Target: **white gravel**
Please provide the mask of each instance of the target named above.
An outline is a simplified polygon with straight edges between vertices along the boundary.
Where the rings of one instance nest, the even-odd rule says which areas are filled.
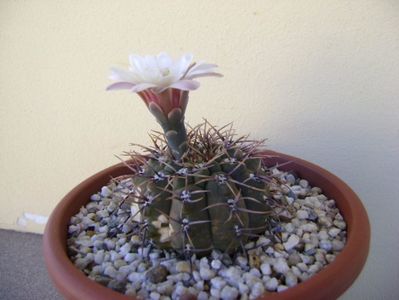
[[[336,207],[334,199],[328,199],[318,187],[312,187],[308,181],[297,177],[293,174],[274,169],[272,173],[284,183],[277,188],[290,204],[289,213],[293,217],[287,222],[282,222],[278,228],[279,234],[276,239],[268,230],[256,240],[247,242],[248,256],[238,253],[232,257],[215,250],[208,257],[198,258],[194,255],[188,260],[181,258],[173,251],[159,250],[149,245],[143,248],[141,238],[135,232],[135,223],[122,223],[136,211],[132,207],[120,205],[123,199],[131,192],[133,185],[129,178],[118,182],[112,182],[90,197],[90,202],[71,218],[69,228],[68,249],[72,262],[90,278],[119,292],[142,299],[152,299],[156,300],[179,299],[181,295],[189,293],[195,295],[199,299],[255,299],[266,292],[279,292],[303,282],[333,261],[346,244],[346,223]]]

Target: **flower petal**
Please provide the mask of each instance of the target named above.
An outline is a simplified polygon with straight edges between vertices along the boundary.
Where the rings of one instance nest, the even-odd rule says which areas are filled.
[[[131,68],[137,72],[142,72],[144,68],[144,58],[140,56],[135,54],[131,54],[130,56],[129,54],[129,61]]]
[[[223,77],[223,75],[219,73],[214,72],[210,72],[206,73],[198,72],[200,73],[192,74],[183,78],[191,80],[195,78],[211,76],[216,77]]]
[[[189,79],[197,77],[200,77],[196,75],[208,76],[206,75],[201,75],[204,74],[219,74],[214,72],[215,71],[213,70],[218,66],[214,64],[200,63],[202,64],[197,64],[190,69],[187,73],[185,77],[185,78]],[[213,75],[216,76],[218,75]]]
[[[171,58],[167,53],[163,52],[162,52],[158,54],[157,59],[158,67],[161,69],[167,69],[173,64],[173,60]]]
[[[189,53],[185,53],[176,64],[176,68],[175,71],[177,75],[183,76],[183,73],[184,75],[191,64],[192,63],[193,55]]]
[[[192,72],[207,70],[212,69],[219,67],[215,64],[201,63],[198,63],[189,71]]]
[[[116,68],[111,69],[112,72],[110,78],[117,82],[109,86],[107,90],[118,89],[131,89],[132,92],[139,92],[151,89],[154,93],[161,93],[169,88],[174,88],[185,91],[195,90],[199,87],[199,83],[193,80],[195,78],[209,76],[223,76],[214,71],[216,65],[203,62],[197,64],[193,63],[193,55],[189,53],[185,54],[177,60],[173,60],[167,53],[162,52],[155,56],[153,55],[141,56],[133,54],[129,55],[129,65],[128,70],[123,70]]]
[[[110,85],[106,88],[107,91],[112,90],[130,89],[136,85],[130,82],[117,82]]]
[[[155,56],[151,55],[147,55],[144,57],[144,61],[146,65],[147,69],[151,70],[155,70],[154,71],[158,69],[157,58]]]
[[[136,85],[131,89],[131,91],[136,93],[153,87],[156,87],[156,85],[151,83],[140,83]]]
[[[128,82],[133,80],[133,77],[130,71],[124,70],[117,68],[111,68],[111,73],[109,77],[112,80],[119,81]]]
[[[200,85],[200,83],[196,81],[190,80],[180,80],[175,83],[171,84],[170,87],[186,91],[193,90],[197,89]]]

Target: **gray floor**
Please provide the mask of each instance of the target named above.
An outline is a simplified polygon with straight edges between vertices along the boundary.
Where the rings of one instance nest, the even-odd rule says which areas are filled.
[[[62,299],[53,286],[49,279],[45,268],[42,251],[42,235],[27,233],[23,233],[6,230],[0,230],[0,300],[53,300]]]

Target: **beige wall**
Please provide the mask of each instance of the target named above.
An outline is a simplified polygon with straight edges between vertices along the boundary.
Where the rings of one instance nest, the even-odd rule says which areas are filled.
[[[84,178],[105,167],[118,162],[114,156],[129,148],[129,142],[148,143],[147,132],[158,127],[137,96],[122,92],[106,93],[108,68],[115,63],[126,63],[128,53],[155,54],[164,50],[176,55],[192,51],[197,58],[218,63],[225,77],[221,79],[203,79],[201,89],[192,93],[186,120],[197,125],[203,116],[219,126],[233,120],[240,133],[251,132],[254,138],[268,137],[270,148],[302,157],[322,165],[347,181],[362,198],[369,212],[373,227],[372,250],[365,272],[343,299],[395,299],[399,294],[397,284],[398,272],[399,226],[398,172],[399,160],[399,1],[113,1],[98,0],[88,1],[19,1],[1,0],[0,5],[0,167],[0,227],[25,231],[43,232],[42,222],[65,193]]]

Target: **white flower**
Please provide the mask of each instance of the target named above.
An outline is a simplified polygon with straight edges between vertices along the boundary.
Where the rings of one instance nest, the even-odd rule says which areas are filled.
[[[203,62],[199,63],[192,62],[193,58],[192,54],[185,54],[179,59],[175,61],[165,53],[161,53],[156,56],[140,56],[133,54],[129,56],[129,65],[128,70],[124,70],[117,68],[112,68],[110,79],[117,81],[106,88],[109,90],[128,89],[134,92],[138,93],[146,90],[150,90],[157,94],[161,93],[167,89],[176,89],[184,91],[196,90],[199,86],[199,83],[193,79],[200,77],[211,76],[221,76],[221,74],[215,73],[214,70],[217,66],[213,64],[208,64]]]

